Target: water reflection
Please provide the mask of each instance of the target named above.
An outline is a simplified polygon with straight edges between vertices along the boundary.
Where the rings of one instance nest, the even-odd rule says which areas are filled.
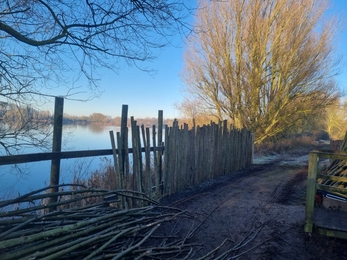
[[[95,124],[94,125],[90,125],[89,128],[89,130],[93,133],[103,133],[104,129],[104,126],[99,125]]]
[[[49,184],[50,167],[51,161],[42,161],[44,162],[39,162],[23,164],[18,165],[22,172],[22,176],[18,172],[11,170],[11,166],[0,166],[0,197],[11,197],[44,187]],[[103,149],[111,149],[111,145],[109,131],[113,130],[115,135],[120,131],[120,127],[110,126],[80,125],[67,125],[63,127],[63,144],[62,151],[92,150]],[[61,161],[61,170],[60,183],[70,183],[74,174],[79,173],[87,174],[100,168],[100,161],[105,157],[89,157],[91,158],[69,159],[65,159]],[[131,146],[131,129],[129,129],[128,140],[130,148]],[[30,153],[42,152],[42,151],[34,147],[30,151]],[[112,156],[108,156],[106,157],[112,160]]]

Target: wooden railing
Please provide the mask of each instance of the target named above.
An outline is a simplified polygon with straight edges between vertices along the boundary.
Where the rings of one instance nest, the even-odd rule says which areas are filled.
[[[64,159],[70,159],[88,157],[106,156],[113,155],[114,151],[111,149],[99,149],[97,150],[88,150],[70,151],[56,152],[38,153],[26,154],[14,155],[0,156],[0,165],[8,165],[26,163],[42,161],[57,159],[59,160]],[[164,146],[160,146],[155,149],[162,151],[164,150]],[[133,154],[133,149],[129,148],[128,152]],[[150,146],[150,151],[153,152],[154,148]],[[145,148],[141,148],[141,152],[145,152]],[[116,154],[120,154],[117,148],[116,150]]]

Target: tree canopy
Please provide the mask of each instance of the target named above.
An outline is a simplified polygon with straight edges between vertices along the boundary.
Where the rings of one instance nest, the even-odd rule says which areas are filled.
[[[186,90],[190,99],[199,99],[201,113],[214,115],[218,119],[229,119],[235,127],[251,129],[255,134],[257,143],[266,139],[282,135],[306,126],[312,117],[317,116],[339,96],[334,80],[339,62],[334,53],[335,18],[322,20],[327,8],[328,0],[251,0],[209,1],[203,0],[199,2],[202,7],[197,11],[195,23],[198,33],[190,36],[185,56],[185,67],[183,71],[183,77],[187,86]]]
[[[40,97],[52,94],[52,88],[62,88],[59,95],[66,97],[88,90],[91,96],[98,95],[98,83],[100,69],[109,69],[116,72],[125,66],[136,66],[140,69],[147,70],[141,63],[155,58],[158,49],[170,44],[172,36],[189,32],[189,28],[186,18],[192,12],[183,0],[87,0],[83,1],[67,0],[12,0],[0,2],[0,101],[15,103],[21,109],[26,105],[31,106],[40,101]],[[0,139],[9,133],[7,128],[0,127]],[[15,137],[25,136],[25,129],[17,130]],[[74,99],[81,99],[80,95],[73,95]],[[80,83],[84,87],[79,89]]]
[[[31,1],[16,0],[12,1],[1,1],[0,6],[0,62],[1,88],[0,95],[10,98],[16,94],[21,95],[31,93],[42,93],[44,87],[53,87],[52,82],[65,84],[72,71],[74,80],[83,75],[90,85],[97,85],[98,68],[108,68],[116,71],[121,68],[124,64],[141,66],[138,62],[154,59],[155,55],[155,49],[160,48],[170,43],[170,37],[187,29],[185,19],[190,10],[184,5],[184,1],[178,0],[167,1],[163,0],[122,0],[118,1],[98,0],[75,1],[71,0],[43,0]]]

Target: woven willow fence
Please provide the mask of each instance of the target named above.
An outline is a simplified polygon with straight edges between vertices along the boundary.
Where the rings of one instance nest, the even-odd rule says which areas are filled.
[[[138,126],[136,121],[131,116],[131,132],[132,148],[128,148],[128,135],[130,131],[127,126],[127,106],[123,106],[121,131],[117,133],[116,139],[110,131],[112,145],[114,152],[114,159],[117,176],[118,189],[128,189],[147,194],[148,197],[156,199],[196,185],[204,181],[248,167],[252,164],[253,150],[253,135],[250,131],[243,129],[233,129],[224,121],[217,124],[212,122],[208,125],[188,129],[188,125],[179,126],[178,121],[174,121],[171,127],[163,126],[163,115],[161,110],[158,115],[158,129],[154,125],[151,130],[143,126]],[[131,202],[122,201],[124,207],[132,207]]]
[[[252,153],[253,142],[252,133],[244,129],[240,130],[236,129],[228,129],[226,120],[217,124],[213,123],[205,126],[194,128],[189,130],[187,124],[180,128],[176,120],[171,128],[165,127],[165,147],[163,177],[163,190],[164,194],[169,194],[198,184],[209,179],[222,175],[228,174],[246,167],[250,166],[252,162]]]

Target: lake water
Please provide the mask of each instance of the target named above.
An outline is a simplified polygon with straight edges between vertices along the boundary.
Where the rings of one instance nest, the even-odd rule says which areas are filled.
[[[22,174],[18,174],[18,170],[10,166],[0,166],[0,199],[14,197],[49,185],[51,161],[41,161],[43,162],[38,162],[22,164],[18,164],[19,169],[22,171]],[[88,150],[107,149],[111,149],[111,144],[109,135],[109,131],[113,130],[115,134],[120,131],[120,127],[110,126],[84,125],[69,125],[63,127],[63,140],[62,151]],[[67,159],[61,160],[60,183],[69,183],[71,180],[74,172],[77,172],[81,175],[87,176],[92,171],[99,169],[103,163],[103,157],[94,157],[74,159]],[[34,149],[24,151],[27,153],[31,153],[42,152]],[[111,155],[106,157],[113,160]]]

